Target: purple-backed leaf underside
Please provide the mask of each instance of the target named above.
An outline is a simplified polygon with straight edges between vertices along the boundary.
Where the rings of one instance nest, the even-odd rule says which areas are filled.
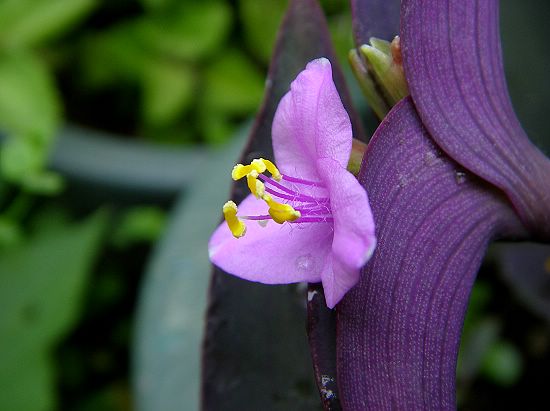
[[[210,285],[206,332],[203,348],[202,410],[310,410],[318,407],[319,399],[312,373],[312,365],[304,334],[305,320],[305,288],[296,285],[282,286],[268,286],[239,279],[215,268]],[[360,123],[354,111],[333,51],[325,18],[316,0],[292,0],[279,32],[274,54],[266,83],[265,98],[240,162],[245,163],[254,158],[263,157],[272,159],[271,127],[275,111],[281,98],[289,89],[290,83],[309,61],[321,57],[327,57],[332,63],[334,80],[354,126],[354,137],[365,138]],[[233,186],[231,198],[238,202],[244,198],[246,193],[245,184],[238,183]]]
[[[390,41],[399,34],[400,12],[400,0],[351,0],[353,32],[357,45],[369,44],[369,38],[375,37]]]
[[[495,238],[525,236],[524,228],[503,194],[450,159],[436,146],[422,125],[410,98],[406,98],[395,107],[381,124],[370,143],[358,178],[368,191],[377,227],[378,245],[372,258],[365,267],[359,284],[351,290],[337,307],[337,371],[340,399],[345,410],[384,409],[455,409],[455,379],[457,355],[464,316],[471,288],[488,243]]]
[[[323,287],[319,282],[314,284],[309,284],[307,298],[308,318],[307,327],[308,339],[318,388],[324,410],[329,411],[341,411],[341,407],[337,385],[336,354],[336,311],[329,309],[326,305]]]
[[[542,244],[530,243],[498,243],[493,246],[492,252],[505,282],[509,284],[511,290],[518,298],[523,303],[528,306],[531,310],[550,322],[550,246]]]
[[[536,239],[548,242],[550,238],[550,161],[529,140],[514,113],[507,89],[503,66],[499,30],[499,0],[468,0],[462,1],[442,0],[403,0],[401,11],[401,42],[405,72],[411,94],[423,123],[436,143],[451,157],[465,168],[504,191],[524,223]]]

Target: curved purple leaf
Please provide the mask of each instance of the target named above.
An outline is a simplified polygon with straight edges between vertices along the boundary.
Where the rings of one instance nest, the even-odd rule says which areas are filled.
[[[351,0],[352,17],[353,31],[357,46],[368,44],[371,37],[375,37],[387,40],[392,40],[395,36],[399,34],[400,10],[400,0]]]
[[[361,281],[337,307],[337,338],[338,384],[343,408],[347,410],[424,409],[442,410],[455,409],[455,379],[457,354],[464,315],[470,291],[488,242],[496,236],[524,236],[523,227],[501,193],[475,176],[464,172],[460,166],[440,152],[422,125],[410,98],[406,98],[393,109],[378,129],[369,145],[359,178],[368,191],[377,225],[378,245],[373,257],[364,270]]]
[[[514,113],[506,86],[501,53],[498,18],[498,0],[403,0],[401,14],[402,26],[401,41],[405,72],[413,99],[423,123],[437,144],[456,161],[469,170],[503,190],[509,198],[523,222],[537,238],[550,242],[550,162],[528,139]]]
[[[251,409],[274,410],[311,410],[319,403],[312,375],[312,366],[303,332],[305,320],[304,291],[295,285],[283,286],[268,286],[239,279],[215,268],[211,281],[205,339],[203,347],[202,410],[236,410]],[[292,0],[279,32],[272,62],[266,83],[266,94],[248,143],[240,162],[245,163],[257,157],[272,158],[271,126],[276,108],[281,98],[288,90],[291,82],[310,60],[320,57],[327,57],[332,63],[334,80],[340,95],[353,123],[355,138],[365,138],[360,123],[354,111],[330,41],[330,36],[325,18],[316,0]],[[244,198],[247,190],[245,184],[234,184],[231,198],[238,202]]]

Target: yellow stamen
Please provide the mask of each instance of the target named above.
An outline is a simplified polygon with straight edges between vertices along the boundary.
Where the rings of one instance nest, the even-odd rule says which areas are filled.
[[[280,181],[282,178],[282,176],[279,171],[275,164],[268,160],[261,158],[260,160],[263,162],[267,170],[268,171],[269,171],[272,176],[272,178],[276,180],[276,181]]]
[[[280,181],[282,178],[282,176],[275,164],[268,160],[261,158],[255,159],[248,165],[238,164],[234,166],[232,173],[232,177],[235,181],[240,179],[246,176],[253,171],[255,171],[260,174],[264,173],[267,169],[272,176],[276,181]]]
[[[293,208],[291,205],[281,203],[274,201],[270,195],[266,194],[261,198],[268,204],[269,208],[268,213],[276,223],[281,224],[285,222],[289,222],[294,221],[301,217],[301,213]]]
[[[259,174],[256,170],[252,170],[248,175],[247,173],[247,183],[250,190],[252,194],[254,194],[257,198],[261,198],[265,193],[265,185],[260,181],[258,179]]]
[[[288,204],[280,203],[272,199],[272,197],[265,193],[265,186],[258,176],[268,170],[274,180],[280,181],[282,176],[275,164],[268,160],[260,158],[254,160],[248,165],[239,164],[235,165],[232,171],[232,177],[235,181],[247,176],[247,184],[252,194],[259,199],[263,199],[269,206],[268,212],[271,217],[276,223],[281,224],[294,221],[301,217],[301,213]],[[245,235],[246,231],[246,226],[237,216],[237,205],[232,201],[227,201],[223,207],[223,213],[228,226],[234,237],[239,238]],[[246,216],[241,218],[247,219]]]
[[[244,223],[238,219],[237,215],[237,208],[236,204],[232,201],[227,201],[223,207],[223,212],[225,220],[228,226],[234,237],[239,238],[245,235],[246,231],[246,227]]]
[[[254,167],[259,173],[263,173],[265,172],[267,167],[266,168],[265,160],[261,158],[259,159],[253,159],[250,165]]]
[[[261,161],[257,160],[253,160],[250,165],[246,165],[240,164],[235,165],[232,171],[232,178],[236,181],[244,177],[250,173],[250,172],[255,171],[261,173],[265,172],[266,166]]]

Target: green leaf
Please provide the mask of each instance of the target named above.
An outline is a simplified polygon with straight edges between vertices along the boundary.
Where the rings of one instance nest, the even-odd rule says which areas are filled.
[[[15,52],[17,53],[0,54],[0,130],[7,133],[7,138],[0,150],[0,172],[7,181],[21,185],[28,191],[51,194],[58,192],[61,188],[61,179],[56,175],[43,171],[49,151],[54,141],[56,130],[60,121],[60,99],[57,94],[53,78],[41,61],[28,52]]]
[[[142,110],[145,123],[150,126],[159,127],[169,124],[177,119],[190,105],[194,101],[195,77],[191,68],[187,65],[166,60],[153,60],[145,67],[142,78],[143,92]]]
[[[53,139],[53,135],[60,121],[60,100],[56,90],[53,78],[43,63],[27,51],[7,54],[0,54],[0,129],[12,134],[19,134],[35,138],[38,142],[49,143]]]
[[[260,1],[254,0],[239,0],[239,11],[243,26],[247,45],[256,57],[265,63],[269,62],[275,42],[277,31],[287,6],[287,1],[275,0],[264,0]]]
[[[520,377],[523,370],[523,360],[519,351],[515,346],[510,343],[503,341],[499,341],[490,348],[484,359],[481,370],[482,374],[487,378],[491,380],[495,383],[502,386],[512,386]]]
[[[199,60],[209,56],[217,51],[228,36],[232,21],[231,10],[225,1],[205,1],[203,2],[183,2],[177,8],[168,10],[162,15],[142,20],[139,28],[140,38],[144,45],[155,52],[182,59],[193,61]]]
[[[99,3],[95,0],[3,0],[0,4],[0,46],[13,49],[38,45],[60,34],[71,27],[88,13]]]
[[[0,389],[0,407],[5,410],[49,411],[55,409],[55,401],[53,385],[55,378],[53,365],[50,358],[42,353],[33,350],[26,355],[22,355],[16,358],[17,363],[11,362],[5,365],[6,368],[0,371],[0,382],[2,385]],[[14,350],[8,349],[7,353],[2,355],[3,358]]]
[[[59,174],[50,171],[44,170],[45,163],[48,152],[48,144],[40,143],[37,139],[27,138],[23,136],[10,136],[4,144],[0,152],[0,170],[6,181],[18,184],[25,190],[32,193],[46,195],[53,195],[58,193],[63,189],[64,185],[63,179]]]
[[[22,186],[26,191],[37,194],[48,195],[55,195],[61,192],[64,187],[64,181],[59,173],[44,170],[42,170],[36,173],[30,173],[25,176],[22,181]]]
[[[164,211],[158,207],[150,206],[143,206],[141,207],[135,207],[125,212],[120,221],[113,234],[112,240],[114,244],[120,247],[124,247],[137,242],[153,242],[160,236],[165,226],[166,217]]]
[[[3,145],[0,152],[0,170],[7,181],[16,182],[20,182],[30,173],[36,173],[43,167],[45,159],[45,151],[42,144],[36,143],[33,139],[22,136],[11,136]]]
[[[99,212],[81,223],[68,224],[62,219],[51,218],[34,237],[20,246],[0,251],[0,299],[2,303],[0,314],[0,338],[3,347],[0,351],[0,409],[34,411],[54,409],[55,399],[53,390],[54,372],[50,353],[55,345],[69,330],[77,318],[88,275],[99,250],[100,243],[107,221],[105,213]]]
[[[172,0],[141,0],[141,2],[145,8],[149,9],[150,10],[161,10],[169,5],[174,3],[174,1]]]
[[[138,82],[144,69],[150,60],[150,56],[140,43],[138,36],[138,23],[132,22],[119,24],[113,29],[107,30],[98,35],[86,39],[83,48],[83,77],[90,87],[98,87],[125,82]]]
[[[207,113],[213,111],[231,115],[244,115],[249,114],[256,110],[262,98],[264,87],[264,78],[259,71],[243,53],[235,49],[236,50],[227,50],[220,54],[219,58],[207,68],[205,75],[205,87],[202,96],[202,103]]]
[[[212,111],[205,111],[199,119],[200,125],[200,130],[204,140],[210,144],[216,145],[225,143],[232,137],[235,127],[234,123],[225,115],[221,113]]]
[[[23,234],[21,229],[19,225],[13,220],[5,216],[0,215],[0,249],[20,244],[23,238]]]

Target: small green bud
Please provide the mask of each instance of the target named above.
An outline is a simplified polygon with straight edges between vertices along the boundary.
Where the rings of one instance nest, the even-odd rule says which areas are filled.
[[[352,142],[352,150],[350,156],[349,162],[348,163],[347,170],[356,176],[358,175],[367,146],[364,142],[361,141],[354,138]]]
[[[372,36],[369,40],[371,46],[388,56],[391,55],[391,43],[385,40],[376,38]]]
[[[367,63],[368,70],[372,72],[377,84],[381,87],[388,102],[392,106],[409,94],[408,86],[404,74],[400,49],[400,43],[398,36],[391,43],[378,39],[370,38],[371,45],[364,45],[359,48]]]
[[[380,94],[374,80],[371,76],[362,58],[355,48],[349,51],[348,58],[354,74],[358,81],[361,89],[369,105],[379,119],[382,120],[389,111],[390,108],[384,99]]]

